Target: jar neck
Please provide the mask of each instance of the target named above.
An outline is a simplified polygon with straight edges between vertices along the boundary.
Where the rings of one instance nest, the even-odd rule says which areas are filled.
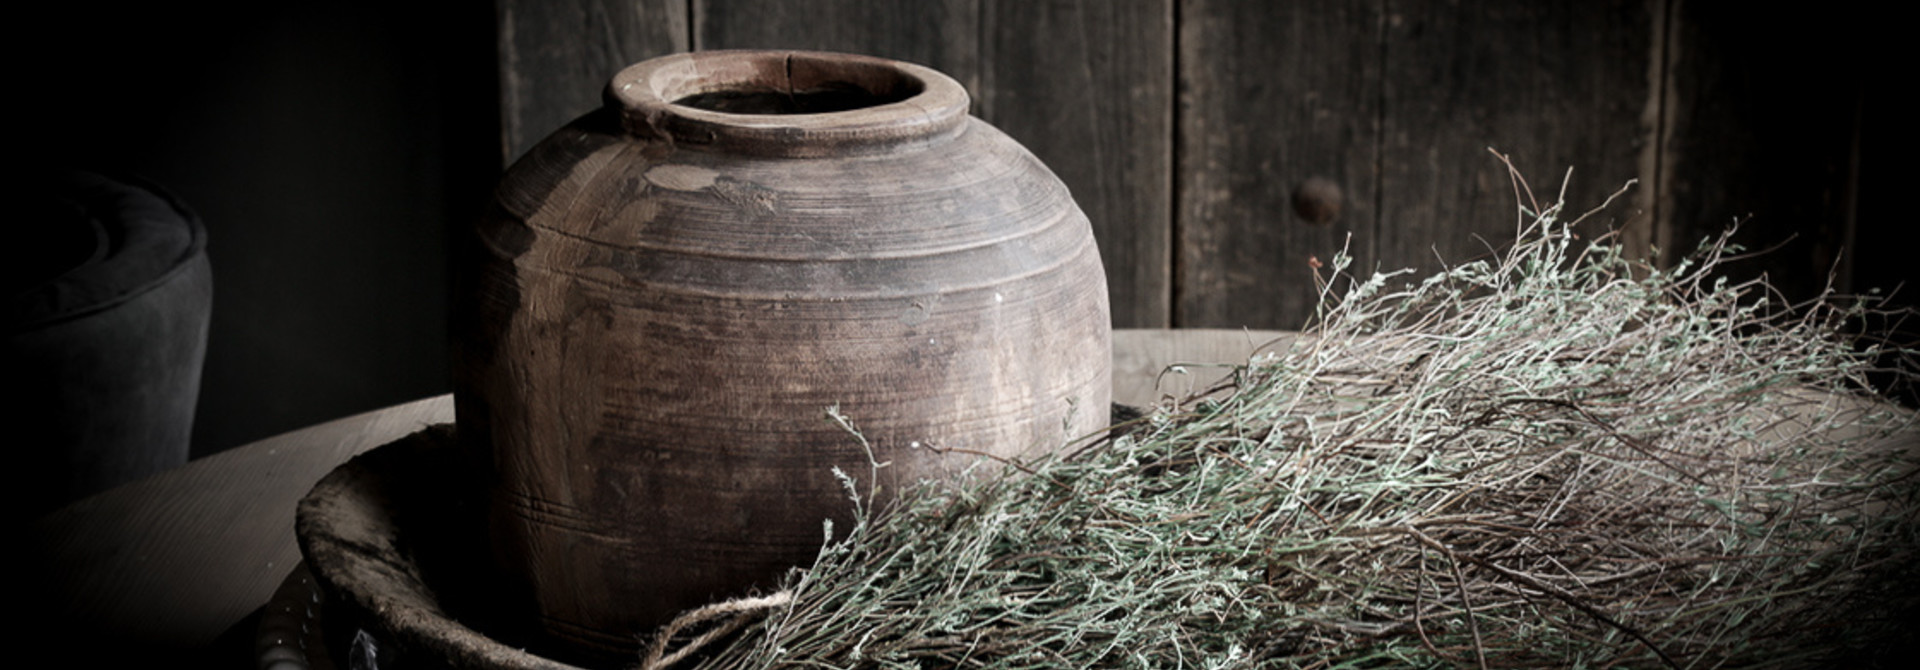
[[[927,67],[865,56],[807,51],[712,51],[680,54],[649,60],[624,69],[609,83],[606,98],[620,113],[625,130],[634,136],[671,142],[677,147],[756,155],[802,157],[870,154],[938,143],[960,133],[969,103],[967,92],[953,79]]]

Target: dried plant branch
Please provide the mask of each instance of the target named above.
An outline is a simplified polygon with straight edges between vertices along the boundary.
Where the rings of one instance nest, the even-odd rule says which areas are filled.
[[[1867,377],[1894,360],[1896,381],[1915,381],[1914,352],[1860,333],[1859,320],[1899,321],[1868,297],[1786,306],[1765,282],[1731,282],[1717,275],[1718,264],[1743,252],[1720,236],[1668,269],[1624,256],[1607,233],[1582,240],[1554,218],[1565,206],[1541,202],[1513,171],[1523,218],[1518,242],[1504,252],[1418,279],[1401,272],[1349,277],[1344,252],[1314,273],[1323,302],[1303,338],[1266,349],[1223,383],[1039,460],[986,469],[960,484],[906,490],[885,510],[861,510],[856,528],[783,586],[793,597],[683,663],[705,668],[1141,667],[1296,668],[1404,666],[1535,667],[1826,665],[1871,657],[1877,640],[1904,633],[1897,616],[1920,609],[1920,434],[1913,414],[1874,396]]]

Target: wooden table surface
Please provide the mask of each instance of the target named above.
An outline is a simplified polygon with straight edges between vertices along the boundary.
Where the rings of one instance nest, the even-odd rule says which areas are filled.
[[[28,529],[29,574],[30,609],[45,628],[65,636],[160,652],[204,649],[262,605],[300,559],[293,533],[295,504],[321,476],[350,457],[425,427],[453,421],[452,397],[444,394],[300,429],[191,462],[182,467],[87,498],[34,521]],[[1287,335],[1276,331],[1210,330],[1119,330],[1114,333],[1115,402],[1146,404],[1163,393],[1182,394],[1216,381],[1227,369],[1203,364],[1244,362],[1255,350]],[[1161,374],[1174,364],[1184,364],[1185,373]]]

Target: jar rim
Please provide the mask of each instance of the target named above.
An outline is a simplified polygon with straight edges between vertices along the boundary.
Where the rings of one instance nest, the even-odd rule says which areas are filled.
[[[637,136],[669,141],[675,145],[749,154],[801,157],[871,153],[909,145],[938,143],[959,133],[970,102],[965,89],[949,76],[921,65],[861,55],[796,50],[726,50],[683,53],[655,58],[624,68],[610,81],[606,93],[608,104],[617,108],[626,131]],[[811,110],[747,111],[701,101],[716,95],[774,96],[795,100],[818,91],[841,92],[847,95]]]

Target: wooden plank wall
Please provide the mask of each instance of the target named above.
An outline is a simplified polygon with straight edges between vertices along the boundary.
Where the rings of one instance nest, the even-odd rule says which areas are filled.
[[[1880,84],[1872,72],[1878,60],[1860,57],[1864,49],[1890,44],[1884,19],[1850,9],[1847,3],[1812,11],[1725,1],[1691,0],[1670,7],[1665,129],[1661,144],[1660,227],[1655,237],[1677,251],[1690,251],[1698,240],[1718,232],[1736,218],[1744,221],[1735,240],[1750,250],[1773,249],[1729,268],[1743,276],[1766,274],[1771,283],[1796,299],[1813,296],[1826,286],[1831,272],[1837,291],[1863,290],[1881,282],[1871,279],[1855,288],[1854,276],[1875,277],[1878,268],[1851,268],[1856,252],[1844,251],[1855,234],[1861,118],[1869,83]]]
[[[1313,265],[1345,247],[1360,270],[1437,267],[1481,256],[1514,236],[1516,202],[1506,168],[1487,149],[1511,155],[1543,202],[1558,193],[1569,166],[1568,207],[1582,212],[1634,179],[1640,184],[1589,230],[1623,227],[1622,241],[1635,253],[1683,247],[1742,213],[1769,221],[1746,235],[1755,247],[1798,234],[1787,255],[1758,264],[1793,294],[1810,293],[1852,233],[1850,185],[1857,169],[1847,142],[1858,122],[1859,83],[1824,84],[1848,104],[1814,100],[1755,121],[1755,69],[1792,64],[1787,57],[1745,58],[1765,51],[1735,9],[1700,0],[1601,0],[1578,3],[1422,0],[804,0],[502,0],[498,7],[504,156],[514,158],[546,132],[598,104],[600,85],[624,64],[685,49],[798,48],[860,52],[927,64],[955,76],[975,95],[975,113],[1022,141],[1062,177],[1093,222],[1107,267],[1117,327],[1300,328],[1314,309]],[[1294,195],[1309,183],[1333,185],[1314,202],[1337,205],[1337,216],[1297,210]],[[1754,134],[1788,138],[1790,152],[1776,153]],[[1816,165],[1780,165],[1811,154]]]
[[[501,149],[509,164],[546,135],[601,104],[601,95],[607,81],[622,67],[646,59],[690,49],[687,3],[683,0],[497,0],[496,13],[501,103]]]

